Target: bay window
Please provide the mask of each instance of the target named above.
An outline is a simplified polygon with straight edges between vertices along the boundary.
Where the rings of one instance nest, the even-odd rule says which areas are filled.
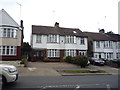
[[[17,51],[16,53],[17,49],[16,46],[0,46],[0,55],[16,55]]]

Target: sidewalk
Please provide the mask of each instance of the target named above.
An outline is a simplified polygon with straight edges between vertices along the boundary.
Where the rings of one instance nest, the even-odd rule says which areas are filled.
[[[90,65],[85,68],[80,68],[82,67],[73,64],[62,62],[28,62],[28,67],[24,67],[24,65],[22,65],[21,66],[20,61],[3,61],[2,63],[10,64],[15,66],[17,67],[19,72],[19,76],[59,76],[64,75],[62,76],[67,75],[92,75],[101,74],[99,75],[104,74],[102,75],[107,74],[118,74],[118,69],[116,68],[111,67],[107,66],[98,66]],[[72,70],[80,69],[95,70],[104,70],[108,73],[91,73],[93,74],[89,73],[60,73],[55,70],[67,70],[65,69],[69,70],[67,69]]]

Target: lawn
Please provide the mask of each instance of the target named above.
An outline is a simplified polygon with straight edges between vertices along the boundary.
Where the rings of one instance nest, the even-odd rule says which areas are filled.
[[[106,71],[102,70],[57,70],[57,72],[61,72],[70,73],[106,73]]]

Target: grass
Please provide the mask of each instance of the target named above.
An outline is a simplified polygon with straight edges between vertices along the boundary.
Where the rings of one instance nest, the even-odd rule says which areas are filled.
[[[106,73],[106,71],[102,70],[57,70],[57,72],[61,72],[70,73]]]

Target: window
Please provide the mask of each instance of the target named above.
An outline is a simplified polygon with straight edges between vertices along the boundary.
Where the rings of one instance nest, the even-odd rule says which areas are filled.
[[[79,55],[84,55],[85,56],[86,55],[86,51],[81,51],[80,50]]]
[[[72,57],[76,56],[76,50],[66,50],[65,52],[65,56],[72,56]]]
[[[9,55],[9,49],[10,49],[8,45],[7,47],[6,54]]]
[[[116,53],[116,59],[120,59],[120,53]]]
[[[116,48],[119,49],[120,49],[120,42],[117,42],[116,44]]]
[[[6,33],[7,33],[5,28],[3,31],[3,37],[6,37]]]
[[[59,43],[59,35],[48,35],[47,38],[47,42],[50,43]]]
[[[15,38],[17,37],[17,30],[8,28],[4,28],[0,29],[0,37],[4,37]]]
[[[2,47],[0,45],[0,55],[2,55]]]
[[[14,38],[18,37],[17,36],[17,32],[18,31],[14,30]]]
[[[113,53],[104,53],[104,59],[110,60],[113,59]]]
[[[56,49],[50,49],[48,50],[47,51],[47,56],[50,57],[60,57],[60,51]]]
[[[65,36],[65,43],[76,43],[76,36]]]
[[[80,41],[80,45],[81,43],[82,45],[86,43],[85,42],[84,38],[81,37]]]
[[[100,48],[100,41],[96,41],[96,48]]]
[[[17,51],[17,50],[16,46],[0,46],[0,55],[16,55]]]
[[[14,35],[14,30],[12,28],[11,32],[11,36],[13,39]]]
[[[41,43],[41,35],[36,35],[36,43]]]
[[[111,41],[104,41],[104,48],[112,48],[113,46],[113,42]]]
[[[5,47],[6,46],[3,46],[2,55],[5,55],[5,49],[6,51]]]
[[[8,29],[7,32],[7,37],[10,37],[10,29]]]
[[[13,55],[14,53],[13,54],[14,47],[12,45],[10,48],[10,54]]]

